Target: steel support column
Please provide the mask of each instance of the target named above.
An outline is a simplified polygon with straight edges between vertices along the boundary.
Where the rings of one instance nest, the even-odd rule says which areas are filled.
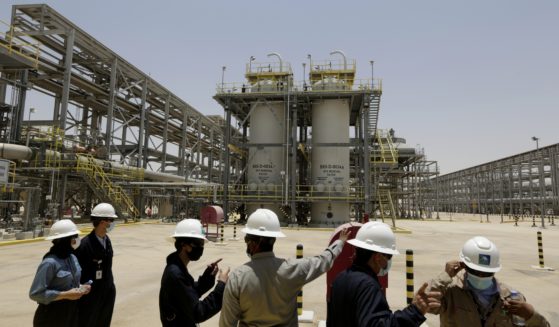
[[[118,59],[114,58],[111,65],[110,85],[109,94],[109,101],[107,109],[106,121],[105,140],[105,145],[107,149],[107,154],[106,158],[109,159],[111,158],[113,138],[113,116],[115,104],[116,85],[117,79]]]

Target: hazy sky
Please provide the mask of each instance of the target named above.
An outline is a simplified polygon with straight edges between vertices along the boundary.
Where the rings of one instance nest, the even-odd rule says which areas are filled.
[[[330,58],[329,51],[342,49],[349,58],[357,60],[358,78],[369,78],[371,73],[369,61],[374,60],[375,77],[384,78],[379,128],[392,128],[412,146],[423,146],[428,159],[438,161],[442,174],[536,148],[531,136],[540,137],[540,147],[559,142],[557,127],[559,120],[559,1],[494,0],[447,1],[241,1],[169,1],[68,0],[45,2],[91,35],[179,96],[204,114],[223,114],[223,110],[212,98],[221,79],[221,66],[226,66],[225,82],[243,82],[245,64],[252,55],[259,61],[267,61],[266,54],[277,51],[292,65],[297,81],[303,78],[302,64],[309,53],[317,60]],[[38,2],[0,0],[0,19],[8,22],[13,4]]]

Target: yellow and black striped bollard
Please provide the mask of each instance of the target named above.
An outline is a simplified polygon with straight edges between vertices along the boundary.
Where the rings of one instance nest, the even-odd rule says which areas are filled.
[[[538,247],[539,265],[537,266],[533,266],[531,267],[538,270],[542,270],[553,271],[554,269],[550,267],[545,266],[544,261],[543,246],[543,242],[542,237],[543,239],[542,232],[538,230],[537,235]]]
[[[543,269],[545,267],[544,263],[543,246],[542,234],[541,231],[538,231],[537,233],[538,247],[539,265],[539,267]]]
[[[407,304],[411,304],[413,300],[414,294],[414,283],[413,260],[413,250],[406,250],[406,296]]]
[[[299,316],[302,315],[303,311],[303,293],[302,289],[298,291],[297,298],[297,313]],[[298,244],[296,248],[296,258],[299,259],[303,258],[303,246],[302,244]]]

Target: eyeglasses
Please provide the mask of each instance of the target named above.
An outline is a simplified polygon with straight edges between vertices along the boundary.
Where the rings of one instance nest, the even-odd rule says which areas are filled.
[[[114,222],[114,218],[103,218],[102,221]]]

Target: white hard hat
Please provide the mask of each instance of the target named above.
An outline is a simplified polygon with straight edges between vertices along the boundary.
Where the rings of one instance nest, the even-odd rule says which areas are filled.
[[[459,255],[461,261],[468,267],[477,271],[493,273],[498,272],[501,268],[499,251],[494,243],[493,243],[488,239],[477,235],[476,237],[469,239],[464,245]]]
[[[199,220],[195,219],[184,219],[177,224],[175,228],[174,233],[170,236],[171,238],[184,237],[195,238],[202,239],[207,241],[206,236],[205,238],[204,231],[202,225]]]
[[[75,224],[71,220],[67,219],[63,219],[58,221],[53,224],[50,230],[49,235],[45,240],[52,240],[80,234],[80,232]]]
[[[118,218],[118,216],[116,215],[114,207],[111,204],[107,203],[99,203],[99,204],[95,206],[91,213],[91,217],[106,218]]]
[[[395,236],[391,228],[387,224],[374,221],[373,222],[369,222],[361,226],[357,233],[355,238],[348,241],[351,245],[368,250],[392,255],[399,254],[399,252],[396,248]]]
[[[268,209],[263,209],[261,208],[252,213],[248,218],[246,226],[242,230],[243,233],[259,236],[268,237],[285,237],[286,235],[281,232],[279,220],[276,214],[272,211]]]

